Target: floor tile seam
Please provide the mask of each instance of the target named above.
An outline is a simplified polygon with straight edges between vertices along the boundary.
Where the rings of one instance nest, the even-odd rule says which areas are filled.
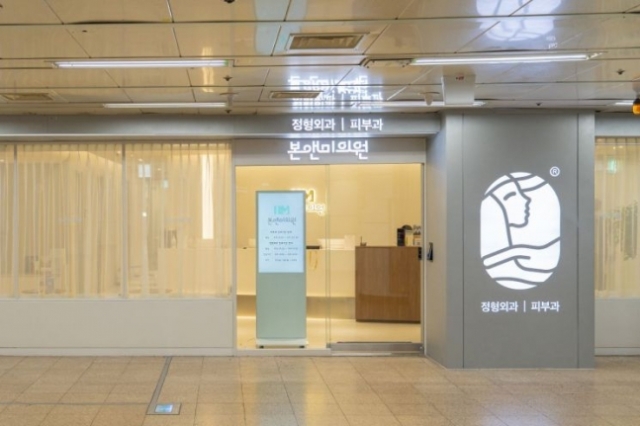
[[[297,417],[295,417],[295,412],[288,389],[287,389],[282,376],[281,364],[279,363],[277,358],[276,357],[275,362],[276,366],[284,389],[287,396],[287,399],[296,423],[296,425],[300,425],[299,421]],[[243,391],[243,401],[244,399],[244,389]],[[245,417],[246,415],[246,408],[245,410]],[[246,422],[246,417],[245,419],[245,424]]]

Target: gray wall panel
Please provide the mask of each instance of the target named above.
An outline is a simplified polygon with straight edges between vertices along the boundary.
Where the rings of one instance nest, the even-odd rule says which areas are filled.
[[[594,263],[595,245],[594,236],[595,208],[594,204],[595,194],[595,178],[594,174],[595,166],[595,121],[592,114],[583,114],[579,116],[578,167],[578,204],[579,233],[578,240],[578,297],[579,309],[578,316],[579,336],[578,363],[580,368],[595,368],[595,298]]]
[[[578,327],[577,273],[578,209],[577,191],[578,183],[578,126],[577,115],[504,116],[465,115],[463,133],[464,161],[464,367],[469,368],[494,367],[553,367],[564,368],[577,367]],[[515,172],[526,172],[542,178],[553,188],[560,202],[560,257],[556,268],[547,280],[527,290],[516,290],[502,286],[488,274],[481,258],[481,208],[486,191],[498,178]],[[523,244],[545,233],[545,225],[537,219],[546,211],[553,210],[551,202],[548,207],[541,205],[548,202],[546,193],[539,197],[535,177],[527,180],[518,181],[522,188],[519,195],[505,193],[505,198],[528,200],[526,217],[520,204],[521,213],[511,213],[512,224],[524,226],[505,228],[502,224],[484,230],[485,238],[500,239],[507,228],[513,238],[512,247]],[[511,263],[520,262],[526,267],[538,267],[539,261],[549,250],[524,248],[521,252],[511,250],[506,253],[521,253]],[[482,302],[518,302],[518,312],[482,312]],[[560,302],[560,311],[536,312],[531,309],[536,302]],[[533,275],[517,266],[513,277],[519,279]],[[553,176],[550,171],[555,167],[559,168],[560,176]],[[515,270],[511,269],[496,276],[507,276]],[[511,266],[508,261],[498,267],[505,268]],[[514,212],[513,203],[505,211]],[[532,245],[542,245],[539,237]],[[492,204],[499,197],[486,201]]]

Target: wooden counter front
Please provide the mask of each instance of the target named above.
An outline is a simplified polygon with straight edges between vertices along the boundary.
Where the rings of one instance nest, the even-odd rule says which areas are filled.
[[[421,297],[419,247],[367,247],[357,246],[356,251],[356,321],[420,322],[420,303]]]

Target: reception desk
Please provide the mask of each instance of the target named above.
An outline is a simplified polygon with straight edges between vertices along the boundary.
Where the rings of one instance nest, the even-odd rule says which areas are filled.
[[[419,247],[373,247],[361,246],[356,248],[356,321],[420,322],[421,309],[420,300],[421,289],[420,282],[421,277],[419,251]]]

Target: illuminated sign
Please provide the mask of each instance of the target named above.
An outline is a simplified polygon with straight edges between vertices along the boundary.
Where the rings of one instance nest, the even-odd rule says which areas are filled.
[[[258,192],[257,204],[258,208],[258,273],[304,273],[305,249],[305,217],[302,192]]]
[[[491,301],[481,302],[481,309],[483,313],[498,313],[505,312],[503,313],[515,312],[513,313],[522,312],[535,312],[539,313],[554,312],[560,312],[560,301],[538,301],[525,301],[521,302],[517,301]]]
[[[312,140],[314,141],[290,141],[288,153],[291,161],[300,161],[303,156],[308,156],[308,160],[316,161],[320,160],[320,155],[343,154],[354,154],[358,160],[367,160],[369,149],[368,140],[344,140],[338,141],[334,140],[326,141]]]
[[[560,227],[561,211],[559,200],[552,186],[541,178],[532,174],[519,172],[502,176],[490,185],[486,192],[481,205],[481,256],[486,271],[497,283],[506,288],[516,290],[525,290],[534,288],[548,280],[555,270],[559,262],[561,249],[560,244],[561,231]],[[559,169],[554,168],[551,176],[559,176]]]
[[[337,131],[342,132],[381,132],[385,121],[381,118],[342,118],[338,120],[334,118],[292,118],[292,130],[298,132],[333,132]]]

